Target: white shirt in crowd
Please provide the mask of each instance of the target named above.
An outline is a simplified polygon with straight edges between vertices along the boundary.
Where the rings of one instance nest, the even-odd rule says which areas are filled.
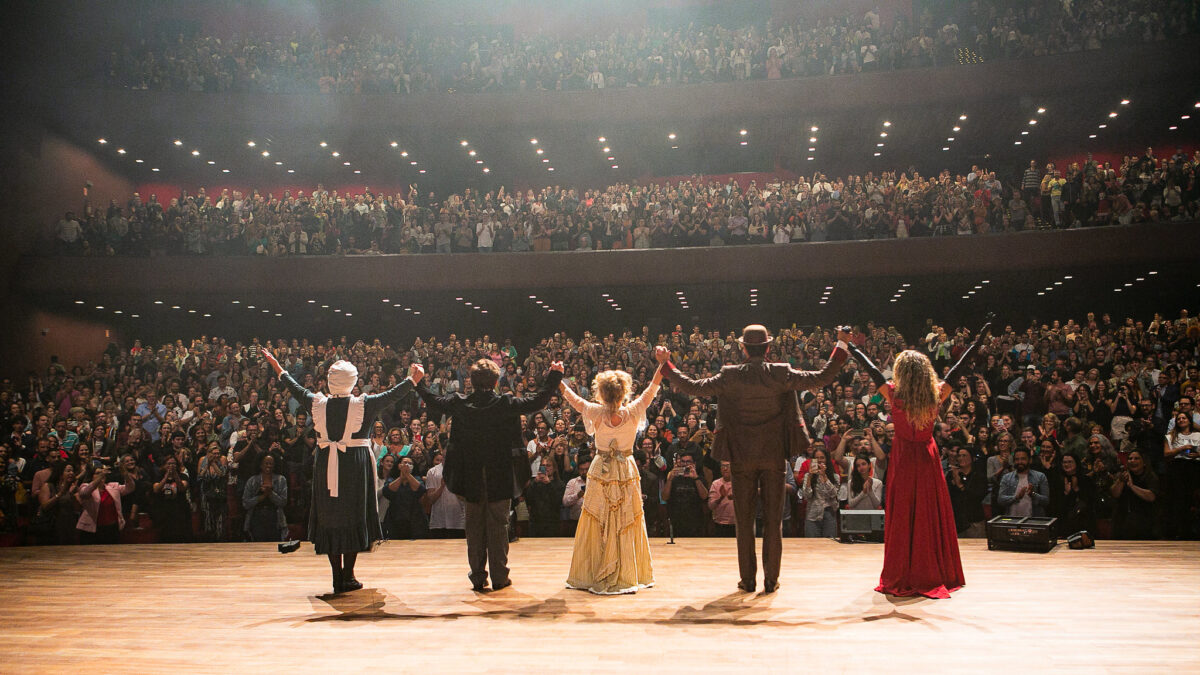
[[[465,510],[458,497],[445,490],[431,506],[429,525],[430,529],[451,529],[460,530],[465,529]],[[444,486],[443,465],[439,464],[429,469],[425,477],[425,486],[427,491],[432,491]]]

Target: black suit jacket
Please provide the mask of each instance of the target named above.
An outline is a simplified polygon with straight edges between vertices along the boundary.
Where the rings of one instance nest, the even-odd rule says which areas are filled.
[[[499,395],[493,391],[477,392],[467,395],[458,393],[441,396],[433,394],[422,384],[416,389],[432,415],[449,415],[452,419],[449,443],[444,460],[444,478],[448,491],[468,501],[477,503],[499,501],[515,497],[519,491],[515,483],[512,453],[515,438],[520,434],[519,423],[521,414],[531,414],[544,408],[558,387],[563,374],[553,371],[548,374],[544,390],[534,395],[520,398],[508,394]]]

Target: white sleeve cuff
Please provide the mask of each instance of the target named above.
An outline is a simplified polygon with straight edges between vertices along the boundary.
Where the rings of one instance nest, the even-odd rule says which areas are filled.
[[[841,349],[849,353],[849,349],[847,343],[839,339],[836,344],[836,349]]]

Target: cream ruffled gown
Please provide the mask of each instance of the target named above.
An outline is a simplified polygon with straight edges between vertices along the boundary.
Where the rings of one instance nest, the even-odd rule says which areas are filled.
[[[608,411],[598,403],[586,402],[582,415],[586,431],[595,437],[597,451],[589,470],[581,515],[577,529],[567,587],[604,595],[632,593],[655,584],[642,503],[639,471],[632,456],[633,446],[640,424],[645,421],[647,407],[657,393],[658,387],[652,387],[636,400],[618,410],[621,423],[613,427]]]

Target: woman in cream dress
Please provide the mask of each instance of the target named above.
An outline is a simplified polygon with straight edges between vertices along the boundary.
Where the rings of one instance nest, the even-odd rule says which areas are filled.
[[[580,397],[565,383],[559,385],[565,400],[582,415],[586,431],[594,437],[597,450],[587,475],[583,505],[576,533],[573,556],[567,583],[567,587],[604,595],[633,593],[654,583],[651,557],[643,511],[638,467],[632,456],[636,435],[646,423],[646,410],[658,392],[662,377],[661,370],[656,371],[651,383],[634,401],[628,401],[633,384],[627,372],[609,370],[596,375],[592,389],[600,403],[590,402]]]

